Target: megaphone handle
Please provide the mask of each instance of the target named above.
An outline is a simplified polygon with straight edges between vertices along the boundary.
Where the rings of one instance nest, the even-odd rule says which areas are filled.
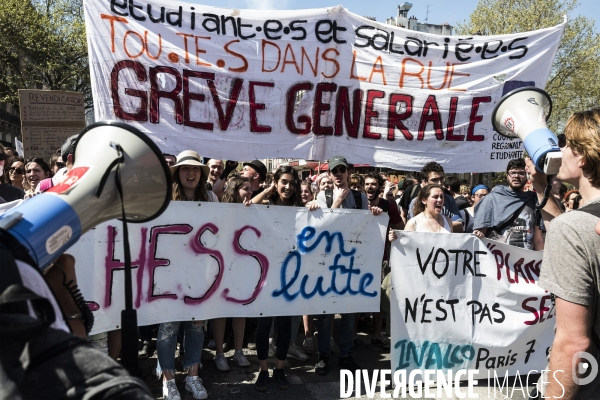
[[[124,257],[125,289],[125,308],[121,314],[122,350],[122,365],[134,376],[139,375],[139,369],[137,353],[137,315],[132,302],[132,286],[130,250],[125,210],[124,209],[124,200],[120,172],[120,163],[116,164],[115,185],[119,194],[121,202],[123,231]]]
[[[120,164],[117,164],[115,176],[115,183],[121,202],[122,214],[123,234],[124,256],[125,287],[125,310],[133,310],[132,299],[132,290],[131,267],[130,247],[128,237],[128,232],[124,207],[123,194],[122,186],[120,176]]]
[[[536,205],[534,209],[539,210],[543,209],[546,205],[549,198],[552,187],[551,182],[551,176],[547,176],[547,185],[545,189],[544,190],[544,196],[541,202],[537,204]]]

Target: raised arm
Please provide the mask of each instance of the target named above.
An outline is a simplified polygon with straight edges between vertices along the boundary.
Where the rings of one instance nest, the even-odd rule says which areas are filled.
[[[252,203],[257,204],[262,204],[265,200],[269,198],[275,189],[276,185],[275,181],[269,187],[260,193],[258,194],[253,198],[252,199]]]
[[[528,158],[526,160],[526,170],[530,175],[532,185],[536,192],[538,200],[538,204],[542,202],[544,195],[544,191],[547,185],[547,175],[537,170],[532,160]],[[558,215],[562,214],[562,210],[558,204],[554,196],[550,196],[545,206],[541,211],[543,220],[549,222]]]

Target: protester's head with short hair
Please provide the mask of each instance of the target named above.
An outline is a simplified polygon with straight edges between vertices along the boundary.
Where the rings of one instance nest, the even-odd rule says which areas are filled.
[[[13,158],[18,156],[17,150],[11,147],[5,147],[5,152],[8,157],[13,157]]]
[[[434,161],[426,163],[422,168],[421,173],[422,179],[422,183],[425,182],[425,184],[435,184],[444,185],[444,170],[442,166],[438,163]]]
[[[169,168],[170,167],[174,166],[177,162],[177,158],[174,155],[166,153],[162,153],[163,156]]]
[[[399,186],[399,190],[403,192],[410,186],[411,186],[419,183],[414,183],[419,181],[415,179],[414,175],[407,175]]]
[[[230,174],[229,174],[227,178],[226,185],[233,179],[238,178],[242,178],[243,176],[238,172],[235,171]]]
[[[364,185],[364,191],[369,201],[375,200],[382,192],[384,187],[385,181],[383,177],[379,173],[375,172],[370,172],[365,175],[364,180],[365,184]]]
[[[418,171],[419,172],[415,172],[411,177],[413,181],[413,184],[419,184],[424,180],[422,172]]]
[[[344,187],[348,184],[349,170],[349,165],[347,161],[344,157],[340,156],[333,156],[328,162],[329,175],[333,182],[336,187]]]
[[[303,207],[300,190],[300,180],[297,172],[292,166],[281,166],[275,171],[273,183],[275,184],[275,189],[271,195],[270,200],[273,205],[278,205]]]
[[[300,188],[301,188],[300,192],[302,201],[302,204],[305,205],[309,202],[315,199],[314,198],[314,197],[311,183],[302,180],[301,184]]]
[[[266,179],[262,182],[260,183],[261,187],[269,187],[273,181],[273,177],[274,175],[272,172],[268,172],[266,175]],[[242,174],[243,176],[243,171]]]
[[[481,185],[477,185],[471,190],[473,201],[473,206],[474,206],[482,200],[485,196],[489,194],[490,190],[486,185],[480,184]]]
[[[251,199],[252,193],[250,182],[248,178],[237,175],[237,176],[230,178],[227,182],[227,186],[222,197],[221,202],[228,203],[242,203]]]
[[[72,167],[75,160],[74,157],[75,145],[80,134],[76,134],[71,136],[64,141],[61,147],[60,152],[62,160],[69,171]]]
[[[449,175],[451,176],[445,176],[444,179],[444,186],[450,191],[452,195],[456,194],[460,194],[461,188],[461,184],[459,179],[455,176],[453,175]]]
[[[514,191],[517,192],[523,191],[527,183],[526,163],[524,159],[514,159],[509,161],[506,169],[508,186]]]
[[[252,185],[255,181],[259,183],[265,181],[267,176],[267,169],[265,165],[259,160],[254,160],[249,162],[243,163],[242,176],[246,176],[250,181]]]
[[[428,184],[422,188],[415,202],[413,212],[414,217],[428,209],[430,213],[440,214],[442,211],[444,200],[444,195],[443,186],[438,184]]]
[[[333,181],[330,176],[328,172],[323,172],[317,177],[316,181],[318,192],[322,191],[331,190],[333,189]]]
[[[560,199],[563,199],[568,190],[568,186],[563,183],[561,183],[559,191],[559,195]]]
[[[402,180],[398,180],[396,192],[397,197],[398,196],[402,196],[404,192],[405,189],[403,188],[406,182],[406,179],[400,179]]]
[[[568,120],[564,129],[564,139],[559,136],[559,146],[562,145],[563,159],[566,157],[581,157],[583,176],[590,182],[593,187],[600,188],[600,107],[585,111],[574,113]],[[565,179],[566,177],[559,176],[560,179],[569,183],[578,185],[580,183]]]
[[[349,187],[354,190],[362,192],[364,189],[364,180],[362,176],[358,174],[352,174],[350,177],[349,183]]]
[[[460,188],[460,195],[466,198],[471,206],[472,204],[473,206],[473,201],[471,193],[471,191],[467,185],[461,185]]]
[[[35,190],[39,182],[44,179],[49,178],[53,175],[52,174],[49,166],[44,159],[37,157],[31,157],[25,165],[25,177],[23,185],[25,190],[31,191]]]
[[[578,205],[577,203],[577,199],[580,195],[579,191],[577,190],[571,190],[567,192],[566,192],[563,198],[563,203],[567,212],[575,209],[577,209]]]
[[[223,173],[224,169],[224,164],[222,160],[212,158],[208,160],[207,165],[208,166],[210,170],[209,177],[208,179],[213,183],[219,180],[221,174]]]
[[[176,164],[170,167],[173,179],[173,200],[178,201],[208,201],[208,195],[206,187],[206,183],[208,176],[209,168],[201,162],[201,158],[195,151],[189,150],[185,150],[178,155]]]
[[[23,182],[25,174],[25,160],[21,157],[15,157],[9,160],[9,166],[7,170],[7,175],[5,175],[4,182],[9,183],[14,186],[23,189]]]
[[[50,159],[49,165],[51,169],[53,174],[56,174],[58,171],[66,166],[66,164],[64,163],[60,154],[53,154]]]

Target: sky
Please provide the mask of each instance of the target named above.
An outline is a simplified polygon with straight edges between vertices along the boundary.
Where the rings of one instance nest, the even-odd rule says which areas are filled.
[[[255,0],[184,0],[184,1],[213,6],[233,8],[268,9],[286,9],[295,10],[307,8],[320,8],[341,5],[350,11],[358,15],[375,17],[377,21],[383,22],[388,18],[397,15],[397,6],[404,1],[375,0]],[[453,26],[467,19],[476,7],[478,0],[462,0],[456,1],[442,0],[407,1],[413,4],[408,16],[414,15],[421,22],[425,22],[427,17],[429,23],[436,24],[448,23]],[[579,0],[579,5],[571,17],[581,14],[595,20],[595,31],[600,33],[600,0]]]

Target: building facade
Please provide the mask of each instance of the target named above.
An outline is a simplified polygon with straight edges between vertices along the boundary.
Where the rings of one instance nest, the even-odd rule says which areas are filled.
[[[423,23],[419,22],[415,16],[408,16],[408,12],[412,7],[412,3],[404,2],[398,5],[398,12],[397,16],[386,19],[387,24],[396,26],[411,30],[433,34],[446,36],[453,35],[453,27],[447,23],[444,23],[440,25],[436,24]]]
[[[20,118],[19,114],[13,107],[6,103],[0,103],[0,140],[6,143],[11,143],[12,148],[15,148],[15,139],[21,140],[20,136],[21,134],[21,125]]]

